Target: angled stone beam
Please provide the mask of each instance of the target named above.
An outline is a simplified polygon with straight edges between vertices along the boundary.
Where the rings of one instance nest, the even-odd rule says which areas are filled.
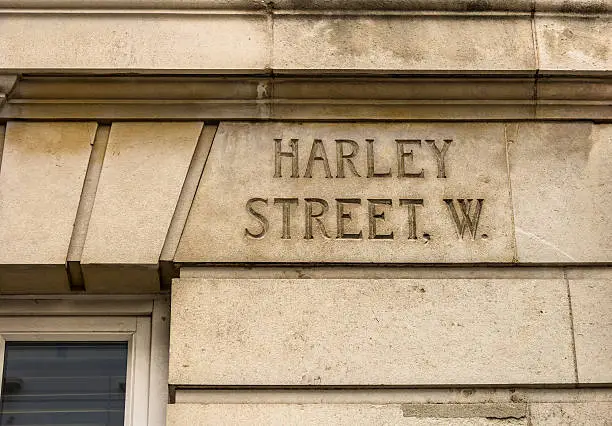
[[[14,74],[4,75],[0,75],[0,108],[2,108],[6,102],[9,95],[14,89],[18,80],[18,76]]]

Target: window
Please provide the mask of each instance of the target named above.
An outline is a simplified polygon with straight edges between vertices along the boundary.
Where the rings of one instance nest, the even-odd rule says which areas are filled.
[[[154,300],[134,302],[103,300],[87,300],[81,300],[22,300],[0,300],[0,425],[75,425],[124,426],[164,425],[167,399],[168,314],[165,300],[154,310]]]
[[[7,341],[5,347],[2,392],[0,400],[0,425],[60,425],[77,424],[122,426],[124,422],[128,342],[21,342]]]

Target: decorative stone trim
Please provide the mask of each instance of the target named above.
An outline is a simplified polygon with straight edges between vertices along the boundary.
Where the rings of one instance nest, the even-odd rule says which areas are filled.
[[[529,120],[544,119],[581,119],[604,120],[611,116],[612,78],[605,76],[542,76],[533,74],[513,77],[501,76],[425,77],[377,76],[279,76],[273,75],[233,77],[209,76],[23,76],[16,85],[9,101],[0,110],[0,119],[123,119],[136,120],[159,119],[203,120],[236,119],[261,120],[351,120],[368,119],[405,120],[442,119],[446,120],[513,119]]]

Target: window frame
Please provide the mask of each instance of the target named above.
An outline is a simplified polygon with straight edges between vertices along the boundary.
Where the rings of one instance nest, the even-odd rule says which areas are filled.
[[[55,341],[69,342],[102,341],[128,341],[128,350],[126,376],[126,393],[124,426],[164,425],[167,400],[167,375],[169,328],[169,304],[167,298],[130,300],[81,296],[79,299],[10,299],[0,298],[0,383],[4,372],[5,342],[10,341],[44,342]]]

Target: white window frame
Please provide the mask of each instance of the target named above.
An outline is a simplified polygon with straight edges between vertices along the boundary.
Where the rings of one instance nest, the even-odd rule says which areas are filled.
[[[167,379],[169,320],[169,305],[166,297],[152,300],[135,300],[88,297],[81,297],[76,299],[66,298],[61,300],[45,299],[0,299],[0,382],[4,368],[5,342],[10,341],[46,342],[123,341],[128,342],[128,355],[126,377],[126,393],[124,426],[165,426],[165,414],[167,401]]]

